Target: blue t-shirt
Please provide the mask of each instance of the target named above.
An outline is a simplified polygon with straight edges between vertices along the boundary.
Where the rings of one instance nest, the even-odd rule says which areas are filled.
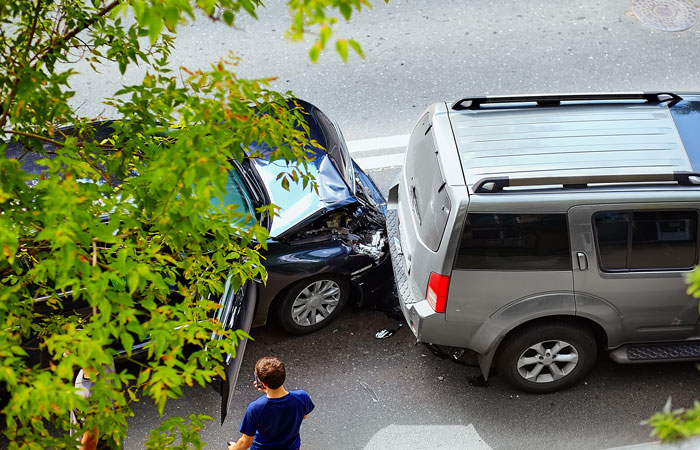
[[[240,428],[240,432],[249,436],[254,436],[254,440],[250,450],[297,450],[300,446],[300,438],[299,431],[303,418],[314,409],[314,405],[309,396],[304,390],[293,390],[283,397],[277,398],[270,398],[263,396],[250,403],[247,409]]]

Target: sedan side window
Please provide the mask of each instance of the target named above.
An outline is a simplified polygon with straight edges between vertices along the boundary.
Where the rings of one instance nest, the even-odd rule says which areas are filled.
[[[596,214],[594,218],[594,226],[600,259],[601,270],[609,271],[679,270],[689,270],[697,263],[698,241],[698,211],[638,211],[636,212],[616,212]]]

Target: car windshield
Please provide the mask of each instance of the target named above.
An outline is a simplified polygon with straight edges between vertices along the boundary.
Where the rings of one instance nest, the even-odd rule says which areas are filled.
[[[256,220],[255,209],[250,194],[246,185],[240,175],[236,170],[230,170],[225,188],[225,192],[223,196],[223,203],[222,207],[226,207],[233,206],[236,212],[245,215],[249,215],[249,219],[241,222],[244,227],[250,227]],[[219,199],[213,196],[210,200],[212,205],[219,206]]]

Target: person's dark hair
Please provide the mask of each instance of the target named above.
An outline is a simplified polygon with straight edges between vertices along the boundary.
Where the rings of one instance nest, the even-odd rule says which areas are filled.
[[[259,359],[255,366],[255,372],[260,381],[266,385],[269,389],[276,389],[283,385],[286,375],[284,363],[278,358],[272,356],[268,356]]]

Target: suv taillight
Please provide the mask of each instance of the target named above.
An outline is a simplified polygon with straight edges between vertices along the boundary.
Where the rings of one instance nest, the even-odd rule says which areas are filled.
[[[435,273],[431,273],[427,289],[426,298],[431,307],[438,313],[444,313],[446,309],[446,304],[450,278],[449,276],[442,275]]]

